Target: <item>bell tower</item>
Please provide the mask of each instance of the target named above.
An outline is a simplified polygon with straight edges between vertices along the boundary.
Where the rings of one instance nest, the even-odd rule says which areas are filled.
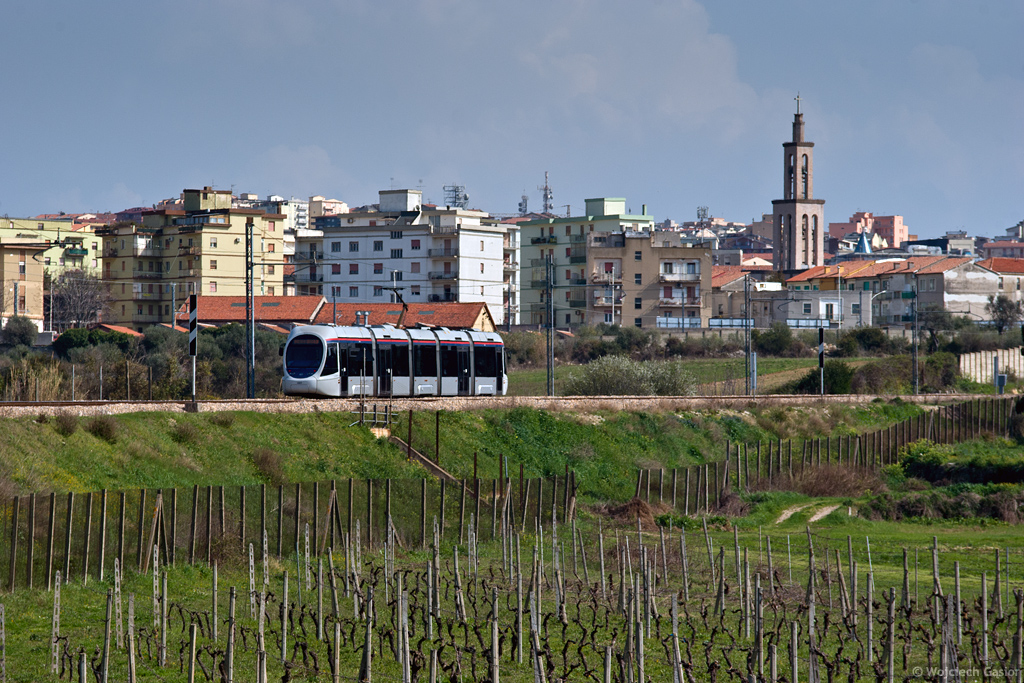
[[[792,141],[783,143],[784,153],[784,184],[783,199],[773,200],[773,262],[776,270],[785,271],[800,270],[824,264],[824,240],[823,199],[813,199],[813,142],[805,141],[803,115],[800,111],[801,97],[796,96],[797,108],[792,127]]]

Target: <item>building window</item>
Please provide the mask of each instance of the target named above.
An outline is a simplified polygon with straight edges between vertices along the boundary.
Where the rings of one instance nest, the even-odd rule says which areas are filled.
[[[484,294],[484,287],[482,284],[480,287],[480,295],[483,296]]]
[[[418,239],[415,239],[411,240],[411,249],[414,250],[420,250],[421,246],[421,241]]]
[[[216,270],[218,266],[217,264],[217,260],[210,259],[212,260],[209,261],[209,266],[210,270]]]
[[[375,240],[373,243],[373,252],[383,252],[383,240]]]
[[[861,305],[858,303],[855,303],[851,304],[851,314],[854,315],[859,315],[861,312]]]
[[[610,312],[605,312],[604,315],[604,322],[607,324],[611,324],[613,321],[612,313]]]
[[[349,297],[352,298],[358,298],[358,287],[356,286],[350,286],[349,289]]]
[[[339,298],[341,295],[341,286],[331,286],[331,294],[332,298]]]
[[[998,280],[998,289],[1002,290],[1004,286],[1004,281],[1002,277],[1001,276]]]
[[[634,318],[634,323],[635,327],[640,328],[642,328],[642,318],[638,317]]]
[[[270,243],[266,245],[266,251],[270,253],[274,253],[276,250],[276,245],[274,242],[270,242]]]
[[[484,272],[484,265],[482,262],[480,265],[480,273],[483,274]]]
[[[634,274],[634,282],[637,286],[642,284],[642,275],[641,273],[638,273]]]
[[[275,287],[273,286],[268,286],[267,289],[267,295],[270,296],[274,296],[275,294]]]
[[[48,257],[44,257],[44,265],[48,265],[47,266],[51,265],[51,257],[50,257],[46,256]]]
[[[373,289],[373,296],[375,297],[379,297],[383,296],[383,287],[381,286],[374,286]]]
[[[420,262],[412,262],[411,265],[411,272],[414,273],[420,273]]]
[[[642,309],[642,298],[640,297],[635,297],[634,300],[634,308],[637,309]]]
[[[332,241],[331,244],[331,249],[332,253],[337,253],[341,252],[341,241]],[[350,247],[350,251],[352,251],[351,249]],[[315,251],[315,246],[314,249]]]
[[[359,264],[355,263],[349,263],[349,275],[358,275],[359,271]]]
[[[357,241],[350,241],[348,244],[348,251],[351,253],[357,253],[359,250],[359,246]]]
[[[331,265],[332,271],[332,275],[340,275],[341,273],[341,264],[333,264]]]
[[[210,248],[217,248],[217,239],[216,237],[212,237],[211,239],[210,237]]]
[[[403,271],[397,270],[393,271],[394,281],[402,281],[403,279]]]
[[[376,274],[383,274],[383,264],[381,263],[375,263],[373,266],[373,273]]]
[[[812,306],[811,303],[803,303],[803,308],[802,308],[804,316],[805,315],[810,315]]]
[[[394,248],[390,250],[390,257],[394,259],[399,259],[403,257],[403,251],[400,247],[396,249]]]
[[[217,292],[217,282],[213,281],[210,281],[209,286],[209,291],[212,292]]]
[[[484,240],[480,240],[480,250],[482,253],[485,249],[485,244]]]
[[[274,232],[276,228],[276,221],[272,220],[271,220],[267,222],[268,230],[270,232]]]
[[[391,231],[390,234],[390,238],[393,239],[402,239],[403,235],[403,231]]]
[[[641,251],[635,251],[634,254],[634,260],[639,261],[643,260],[642,259],[642,255]]]
[[[410,287],[410,291],[411,295],[418,296],[420,295],[420,286],[418,285],[414,285]]]

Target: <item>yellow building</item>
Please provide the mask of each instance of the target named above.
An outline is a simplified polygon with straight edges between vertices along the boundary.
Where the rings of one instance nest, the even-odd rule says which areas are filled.
[[[2,287],[0,302],[2,321],[4,326],[10,317],[17,315],[27,317],[34,321],[39,331],[45,328],[43,286],[43,263],[41,258],[35,258],[49,248],[49,243],[45,241],[34,241],[24,238],[13,238],[1,237],[0,242],[0,280]]]
[[[252,222],[253,229],[254,294],[271,296],[283,294],[283,216],[250,209],[232,209],[230,192],[206,187],[200,190],[184,190],[182,209],[160,209],[144,212],[141,225],[133,223],[112,225],[96,230],[103,240],[102,277],[107,284],[111,299],[105,321],[129,326],[140,331],[149,325],[172,321],[172,310],[190,294],[241,296],[245,294],[246,224]]]

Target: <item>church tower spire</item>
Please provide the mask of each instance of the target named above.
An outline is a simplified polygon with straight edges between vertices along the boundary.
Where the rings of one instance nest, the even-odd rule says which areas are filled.
[[[792,140],[784,143],[784,182],[783,199],[773,200],[773,257],[776,270],[787,271],[804,269],[824,264],[824,239],[823,200],[813,198],[813,143],[805,140],[803,115],[800,111],[801,97],[796,97],[797,109],[792,126]]]

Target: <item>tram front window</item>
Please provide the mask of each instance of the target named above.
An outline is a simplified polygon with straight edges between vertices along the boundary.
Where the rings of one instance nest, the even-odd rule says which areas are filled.
[[[318,371],[324,356],[324,345],[321,339],[313,335],[301,335],[292,339],[285,352],[285,370],[288,375],[295,378],[305,378],[310,377]]]

